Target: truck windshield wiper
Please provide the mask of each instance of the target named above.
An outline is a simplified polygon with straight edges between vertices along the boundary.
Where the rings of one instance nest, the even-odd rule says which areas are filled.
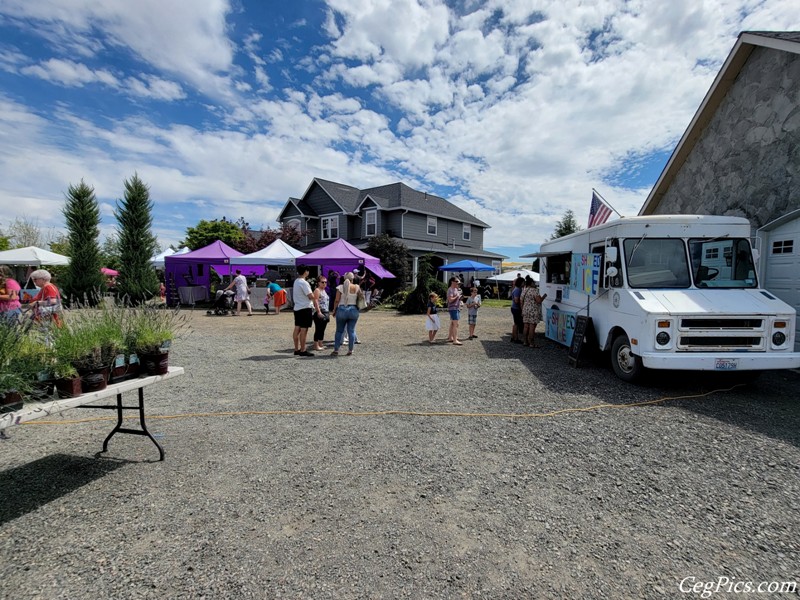
[[[628,264],[630,265],[631,262],[637,249],[647,236],[646,232],[636,243],[633,248],[629,257],[628,258]]]

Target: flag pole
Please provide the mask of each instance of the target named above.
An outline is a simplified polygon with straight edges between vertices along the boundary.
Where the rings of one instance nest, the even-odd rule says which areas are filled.
[[[620,217],[623,218],[623,215],[616,210],[595,188],[592,188],[592,191],[614,212]]]

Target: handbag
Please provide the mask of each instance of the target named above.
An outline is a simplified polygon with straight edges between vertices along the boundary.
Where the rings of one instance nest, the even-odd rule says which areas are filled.
[[[357,295],[357,308],[360,310],[365,310],[367,307],[367,305],[363,292],[359,291]]]

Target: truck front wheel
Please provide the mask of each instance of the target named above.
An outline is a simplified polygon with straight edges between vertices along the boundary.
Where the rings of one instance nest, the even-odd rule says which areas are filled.
[[[615,373],[619,378],[627,382],[634,382],[640,379],[644,373],[644,369],[641,358],[632,353],[630,342],[627,336],[623,334],[616,337],[612,345],[611,358],[612,366]]]

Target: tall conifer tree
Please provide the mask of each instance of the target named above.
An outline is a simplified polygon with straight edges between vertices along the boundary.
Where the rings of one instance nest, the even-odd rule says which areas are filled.
[[[70,250],[70,263],[65,272],[62,286],[66,299],[94,305],[98,302],[104,285],[104,277],[101,273],[101,256],[99,242],[100,209],[93,189],[82,180],[78,186],[69,185],[63,212],[66,222],[68,242]]]
[[[115,213],[118,223],[118,241],[120,261],[118,291],[135,305],[152,298],[157,292],[159,283],[155,271],[150,263],[151,257],[158,253],[157,239],[152,232],[152,214],[153,204],[150,200],[149,189],[135,173],[131,179],[125,181],[124,199],[117,202],[117,209]]]

